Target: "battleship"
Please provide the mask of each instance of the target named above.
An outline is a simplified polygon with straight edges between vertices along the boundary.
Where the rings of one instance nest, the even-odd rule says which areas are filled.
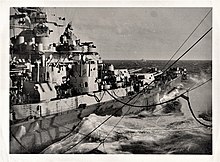
[[[131,114],[136,114],[144,110],[152,113],[155,109],[156,105],[159,101],[161,94],[172,91],[183,80],[187,79],[187,73],[185,68],[170,68],[165,72],[150,66],[148,72],[144,73],[139,72],[142,69],[117,69],[111,64],[104,63],[93,42],[83,42],[74,34],[73,29],[72,22],[69,22],[65,25],[52,21],[48,20],[47,13],[40,8],[34,7],[20,7],[14,9],[17,13],[10,15],[10,28],[11,32],[10,41],[10,115],[10,153],[38,153],[51,144],[63,138],[68,134],[69,130],[74,130],[77,124],[85,117],[93,113],[97,115],[110,115],[119,116]],[[53,31],[48,26],[53,25],[64,30],[60,36],[59,42],[47,43],[54,41],[49,38]],[[178,105],[177,108],[167,111],[168,113],[173,112],[181,112],[180,108]],[[134,96],[138,96],[136,100],[131,100]],[[65,21],[64,17],[61,21]],[[122,105],[124,107],[119,109]]]

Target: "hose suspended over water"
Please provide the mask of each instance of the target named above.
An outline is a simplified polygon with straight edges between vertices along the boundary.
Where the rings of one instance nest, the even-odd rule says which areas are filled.
[[[209,125],[204,123],[199,120],[198,119],[195,115],[191,106],[191,104],[188,96],[182,95],[180,96],[187,101],[188,105],[188,107],[194,119],[200,124],[207,127],[212,127],[212,125]]]

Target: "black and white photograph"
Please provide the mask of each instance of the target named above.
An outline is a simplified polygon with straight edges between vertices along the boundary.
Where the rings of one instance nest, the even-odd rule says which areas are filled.
[[[16,154],[148,154],[155,154],[212,155],[212,20],[212,7],[10,7],[9,83],[9,137],[9,154]]]

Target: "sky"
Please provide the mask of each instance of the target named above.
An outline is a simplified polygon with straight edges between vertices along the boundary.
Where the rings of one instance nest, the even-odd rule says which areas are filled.
[[[131,7],[129,8],[123,7],[109,8],[111,7],[103,8],[91,7],[79,8],[68,7],[70,8],[51,7],[53,8],[44,8],[45,11],[48,11],[48,19],[55,20],[58,16],[65,17],[67,23],[71,21],[73,26],[75,35],[82,41],[93,41],[97,47],[97,49],[103,59],[118,60],[131,59],[139,60],[137,59],[156,60],[168,60],[176,51],[205,16],[211,8],[180,8],[176,7],[170,8],[163,8],[153,7],[155,8],[141,7],[137,8]],[[207,36],[186,55],[183,59],[188,60],[212,60],[212,31]],[[212,26],[212,13],[210,13],[199,27],[177,54],[174,59],[182,54]],[[56,29],[52,27],[54,31],[51,36],[54,40],[59,41],[59,35],[63,33],[63,29]]]

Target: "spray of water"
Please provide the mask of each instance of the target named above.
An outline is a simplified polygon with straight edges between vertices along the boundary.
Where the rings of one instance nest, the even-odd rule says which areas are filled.
[[[193,81],[191,82],[197,85],[202,83],[206,81],[210,78],[210,75],[206,74],[204,71],[200,71],[200,73],[198,74],[193,74],[189,75],[189,80]]]

